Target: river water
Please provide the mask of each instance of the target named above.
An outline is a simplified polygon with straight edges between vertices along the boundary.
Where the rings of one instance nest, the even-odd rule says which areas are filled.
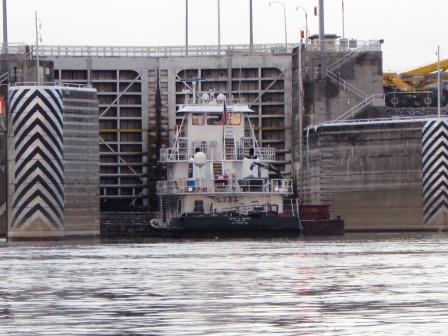
[[[348,236],[340,239],[231,241],[115,243],[110,242],[10,243],[0,242],[0,334],[5,335],[386,335],[448,335],[448,235],[426,235],[390,235]]]

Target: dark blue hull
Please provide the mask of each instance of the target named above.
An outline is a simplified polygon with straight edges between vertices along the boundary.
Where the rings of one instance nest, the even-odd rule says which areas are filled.
[[[176,233],[181,237],[198,237],[215,236],[244,237],[265,236],[269,237],[282,236],[299,236],[302,232],[298,217],[292,216],[271,216],[249,217],[203,216],[186,216],[172,219],[170,224],[169,229]]]

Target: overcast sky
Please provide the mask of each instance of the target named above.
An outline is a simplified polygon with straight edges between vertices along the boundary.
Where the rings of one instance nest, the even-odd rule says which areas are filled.
[[[34,11],[37,10],[42,23],[42,32],[43,44],[75,45],[179,45],[185,42],[184,18],[185,0],[75,0],[8,0],[9,28],[9,42],[21,42],[34,43]],[[384,39],[384,70],[401,71],[436,61],[435,51],[439,43],[441,47],[441,55],[448,58],[448,30],[445,19],[448,8],[448,0],[345,0],[346,37],[363,40]],[[269,0],[253,0],[254,8],[254,43],[284,43],[284,28],[283,11],[281,6],[274,4],[269,8]],[[190,0],[190,44],[217,44],[217,0]],[[222,24],[222,44],[249,43],[249,0],[221,0]],[[289,42],[297,42],[299,38],[299,30],[306,25],[303,12],[295,10],[297,4],[306,7],[309,15],[309,28],[312,34],[318,32],[318,20],[313,13],[313,8],[319,0],[283,0],[287,10],[287,28]],[[326,33],[342,34],[341,0],[325,0],[326,20]]]

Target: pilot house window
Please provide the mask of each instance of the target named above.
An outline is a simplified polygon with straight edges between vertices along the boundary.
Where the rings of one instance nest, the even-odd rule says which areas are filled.
[[[203,125],[205,124],[204,119],[204,114],[201,114],[196,113],[192,114],[192,125]]]
[[[221,113],[208,113],[207,118],[207,125],[223,125],[223,114]]]
[[[238,113],[228,113],[228,119],[227,123],[230,125],[240,125],[241,123],[241,115]]]

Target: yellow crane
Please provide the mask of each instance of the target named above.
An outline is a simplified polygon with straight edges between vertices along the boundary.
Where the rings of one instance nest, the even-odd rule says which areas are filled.
[[[424,106],[431,107],[435,107],[437,100],[437,75],[438,63],[434,63],[420,67],[401,73],[384,73],[383,80],[383,85],[386,96],[386,102],[388,106],[395,107],[420,107]],[[442,104],[446,105],[448,101],[447,80],[442,80]],[[448,71],[448,59],[440,62],[439,66],[442,73]]]
[[[438,68],[438,66],[437,62],[431,64],[420,67],[406,72],[402,73],[402,75],[409,76],[421,76],[436,72]],[[440,62],[440,70],[443,72],[447,70],[448,70],[448,59],[447,59]]]

